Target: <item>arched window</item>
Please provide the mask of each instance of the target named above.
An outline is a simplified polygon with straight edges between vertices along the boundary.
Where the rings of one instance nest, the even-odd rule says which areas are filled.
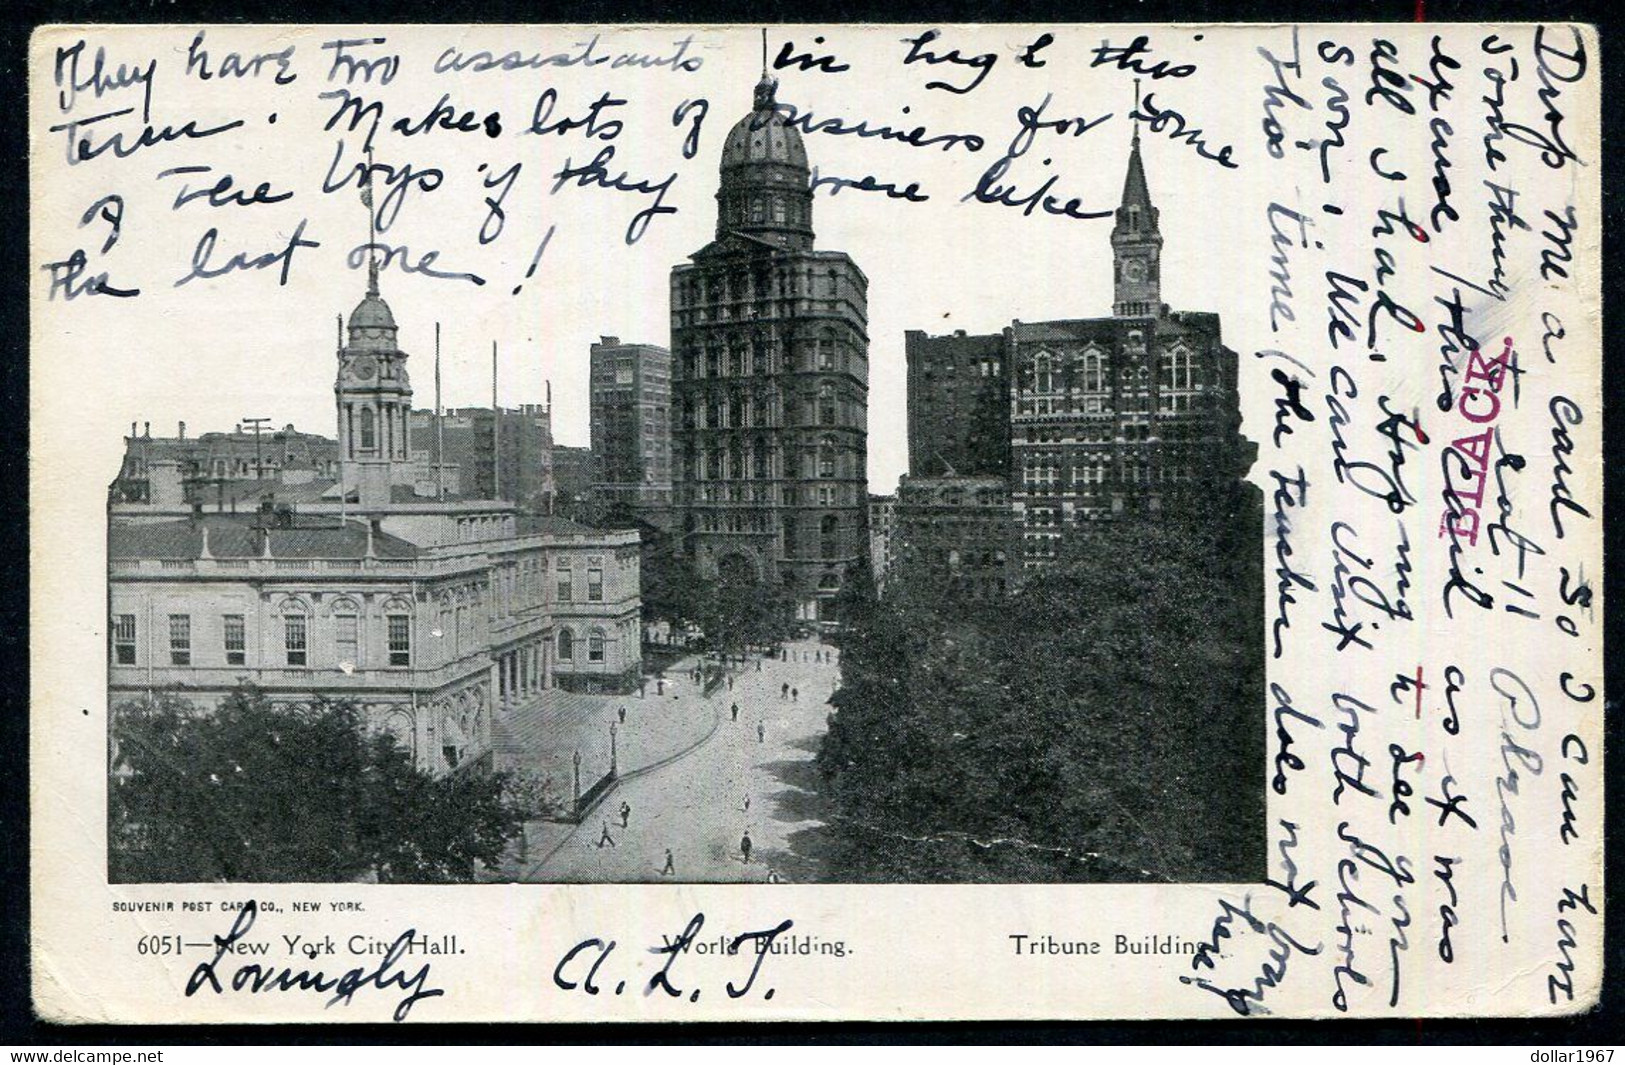
[[[817,416],[818,424],[824,426],[833,426],[836,422],[836,403],[833,387],[827,383],[820,386],[818,396]]]
[[[788,558],[794,558],[797,553],[796,521],[794,515],[783,515],[782,523],[784,555]]]
[[[746,427],[747,422],[747,409],[746,402],[742,394],[736,391],[731,395],[729,410],[730,426],[736,428]]]
[[[1038,355],[1035,361],[1035,392],[1039,394],[1049,394],[1052,390],[1053,378],[1051,360],[1047,353]]]
[[[754,375],[763,376],[768,373],[768,343],[763,334],[757,332],[752,341],[752,368]],[[766,287],[765,278],[758,281],[760,291],[765,292]]]
[[[754,444],[754,456],[755,478],[760,479],[768,479],[771,475],[769,471],[769,452],[765,440],[759,439]]]
[[[827,371],[834,368],[834,343],[831,335],[827,333],[817,341],[817,369]]]
[[[561,662],[573,662],[574,656],[574,640],[572,632],[568,629],[560,629],[557,638],[557,647],[558,657]]]
[[[839,557],[840,552],[839,521],[835,515],[826,515],[820,519],[820,557],[827,559]]]
[[[333,603],[331,607],[334,625],[335,657],[340,667],[359,668],[362,664],[360,636],[360,610],[354,600],[343,598]]]
[[[589,634],[588,647],[588,662],[593,663],[602,663],[605,659],[605,635],[603,629],[593,628]]]
[[[745,479],[748,475],[745,463],[745,454],[741,443],[735,442],[730,446],[729,458],[730,466],[729,475],[730,479]]]
[[[283,634],[286,665],[303,667],[309,665],[309,608],[300,600],[288,599],[282,604]]]
[[[372,450],[376,448],[376,428],[374,411],[369,407],[364,407],[362,411],[361,426],[361,449],[366,450]]]
[[[818,450],[817,467],[818,471],[817,476],[821,478],[833,478],[835,474],[835,447],[833,439],[826,436],[820,442]]]

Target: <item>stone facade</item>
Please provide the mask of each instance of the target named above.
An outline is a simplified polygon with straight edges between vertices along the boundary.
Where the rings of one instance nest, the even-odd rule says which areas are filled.
[[[991,474],[1004,478],[1019,543],[1011,548],[1025,568],[1040,567],[1054,558],[1068,532],[1125,512],[1156,511],[1165,495],[1181,486],[1238,480],[1256,457],[1256,446],[1240,435],[1237,355],[1223,345],[1217,314],[1173,311],[1160,299],[1160,217],[1150,197],[1136,133],[1112,234],[1114,297],[1111,317],[1013,324],[997,335],[932,337],[908,332],[910,472],[940,479],[943,490],[962,474]],[[947,545],[932,533],[932,551],[956,551],[961,558],[985,554],[985,544],[974,538]],[[927,491],[924,483],[898,492],[899,537],[908,523],[909,493]],[[953,524],[971,538],[985,535],[974,522]],[[915,519],[916,537],[926,532]]]
[[[723,150],[716,239],[671,272],[674,479],[683,549],[709,577],[780,582],[793,594],[801,621],[820,621],[851,567],[867,557],[867,405],[868,387],[867,278],[846,254],[814,249],[810,173],[801,134],[784,121],[774,99],[776,83],[764,77],[756,89],[755,108],[728,133]]]
[[[256,684],[277,704],[307,703],[319,697],[353,699],[373,728],[388,730],[430,772],[450,771],[491,754],[507,711],[555,686],[583,690],[631,690],[641,674],[639,533],[601,531],[552,516],[522,516],[513,502],[424,491],[425,471],[434,469],[411,430],[434,427],[411,417],[405,355],[395,343],[395,324],[374,280],[350,321],[350,342],[337,353],[338,478],[323,482],[299,476],[257,482],[253,503],[240,514],[185,498],[177,462],[152,462],[153,499],[134,502],[114,491],[109,504],[109,697],[113,705],[164,689],[210,707],[243,682]]]

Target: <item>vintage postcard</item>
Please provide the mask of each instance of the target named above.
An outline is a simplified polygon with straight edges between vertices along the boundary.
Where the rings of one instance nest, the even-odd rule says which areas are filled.
[[[1551,1016],[1589,1009],[1603,979],[1602,550],[1599,41],[1590,26],[1554,25],[45,26],[30,47],[34,995],[45,1019],[130,1022]]]

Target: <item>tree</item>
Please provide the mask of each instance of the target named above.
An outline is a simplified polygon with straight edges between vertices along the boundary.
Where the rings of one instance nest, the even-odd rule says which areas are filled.
[[[111,729],[114,754],[109,796],[109,876],[113,881],[350,881],[373,875],[385,882],[467,881],[480,865],[495,865],[519,830],[520,812],[507,794],[507,775],[466,772],[437,777],[419,770],[390,734],[368,732],[354,704],[321,700],[307,706],[273,707],[261,690],[245,684],[210,712],[170,692],[116,706]]]
[[[861,881],[1252,880],[1264,870],[1261,503],[1251,486],[1216,492],[1166,496],[1162,510],[1125,516],[1095,526],[994,610],[957,599],[932,566],[904,562],[876,605],[852,612],[842,657],[843,681],[818,761],[834,806],[832,867],[841,877]]]

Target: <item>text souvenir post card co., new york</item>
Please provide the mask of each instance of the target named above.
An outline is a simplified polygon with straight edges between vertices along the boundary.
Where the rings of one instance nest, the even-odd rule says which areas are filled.
[[[33,989],[41,1016],[62,1021],[399,1021],[1544,1015],[1585,1010],[1600,994],[1603,915],[1598,38],[1589,26],[1527,24],[1351,26],[53,26],[35,32],[31,60]]]

